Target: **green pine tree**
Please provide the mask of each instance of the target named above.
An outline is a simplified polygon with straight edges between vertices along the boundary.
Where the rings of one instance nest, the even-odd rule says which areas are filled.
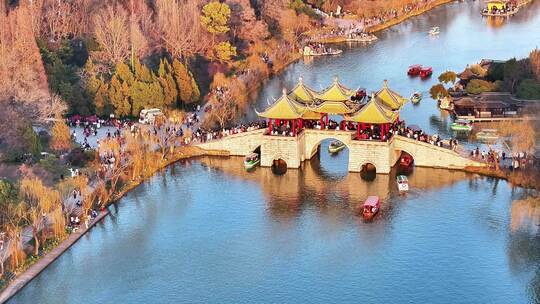
[[[200,92],[197,84],[192,74],[185,65],[181,63],[177,58],[173,62],[174,77],[176,82],[179,93],[179,98],[181,103],[187,104],[195,102],[200,99]]]

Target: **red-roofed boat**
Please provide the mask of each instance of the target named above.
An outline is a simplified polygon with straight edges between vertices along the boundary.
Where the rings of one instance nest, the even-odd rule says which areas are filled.
[[[380,209],[380,200],[378,196],[369,196],[366,200],[363,205],[363,209],[362,213],[365,220],[371,220],[377,214]]]
[[[432,67],[425,67],[420,70],[419,75],[421,79],[425,79],[431,76],[433,72]]]
[[[399,163],[400,167],[400,169],[404,170],[408,170],[412,168],[414,161],[413,157],[408,153],[404,152],[402,152]]]
[[[419,74],[422,69],[422,65],[416,64],[417,65],[413,65],[409,66],[409,68],[407,74],[410,76],[415,76],[419,75]]]

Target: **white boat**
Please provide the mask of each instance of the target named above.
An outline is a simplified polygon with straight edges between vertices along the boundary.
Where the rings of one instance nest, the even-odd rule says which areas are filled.
[[[416,92],[411,95],[410,100],[415,104],[416,104],[421,101],[422,97],[422,94],[420,92]]]
[[[248,170],[252,169],[258,165],[260,164],[260,159],[259,154],[255,153],[251,153],[245,157],[244,163],[244,167]]]
[[[471,121],[464,119],[459,119],[450,125],[451,130],[456,131],[461,131],[468,132],[472,131],[473,127]]]
[[[336,140],[336,141],[331,142],[328,149],[330,153],[336,153],[344,149],[345,148],[345,144],[343,142],[339,141]]]
[[[440,34],[440,29],[437,25],[436,27],[432,27],[429,32],[430,35],[436,35]]]
[[[406,176],[402,175],[398,175],[400,176],[397,176],[397,182],[398,188],[400,192],[405,192],[409,190],[408,180]]]

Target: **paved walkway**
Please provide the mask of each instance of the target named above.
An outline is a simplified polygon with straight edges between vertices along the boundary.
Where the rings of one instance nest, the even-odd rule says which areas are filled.
[[[96,224],[109,214],[108,208],[105,212],[101,212],[89,225],[88,228],[84,228],[84,225],[81,225],[81,229],[76,232],[71,233],[66,239],[51,251],[41,258],[24,272],[20,274],[10,283],[6,289],[4,289],[0,295],[0,303],[3,303],[7,301],[25,286],[49,265],[53,262],[65,251],[72,246],[75,242],[92,228]]]

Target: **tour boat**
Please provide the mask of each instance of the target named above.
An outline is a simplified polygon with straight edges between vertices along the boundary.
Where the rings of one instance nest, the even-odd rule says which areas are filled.
[[[420,102],[422,98],[422,94],[420,92],[416,92],[411,95],[410,100],[415,104],[419,103]]]
[[[410,169],[412,166],[414,162],[414,160],[410,154],[406,153],[402,153],[401,158],[400,156],[400,161],[399,166],[400,164],[401,169],[406,170]]]
[[[429,32],[430,35],[436,35],[440,34],[440,29],[437,25],[436,27],[432,27]]]
[[[400,192],[405,192],[409,190],[408,180],[406,176],[402,175],[398,175],[400,176],[397,176],[397,182],[398,188]]]
[[[421,79],[425,79],[431,76],[433,71],[432,68],[433,67],[425,67],[420,70],[419,75]]]
[[[245,157],[244,163],[244,167],[248,170],[252,169],[258,165],[260,164],[260,159],[259,154],[255,153],[251,153]]]
[[[335,140],[337,141],[332,141],[329,146],[328,149],[330,153],[336,153],[344,149],[345,148],[345,144],[340,141]]]
[[[451,130],[456,131],[461,131],[468,132],[472,131],[473,127],[471,122],[469,120],[463,119],[459,119],[450,125]]]
[[[378,196],[369,196],[364,203],[362,212],[364,220],[371,220],[378,212],[380,208],[380,200]]]
[[[407,73],[409,76],[415,76],[419,75],[421,68],[422,70],[422,65],[417,64],[415,65],[411,65],[408,70]]]
[[[494,141],[498,139],[499,138],[498,133],[499,132],[495,129],[483,129],[476,134],[476,138],[479,140],[486,141]]]

